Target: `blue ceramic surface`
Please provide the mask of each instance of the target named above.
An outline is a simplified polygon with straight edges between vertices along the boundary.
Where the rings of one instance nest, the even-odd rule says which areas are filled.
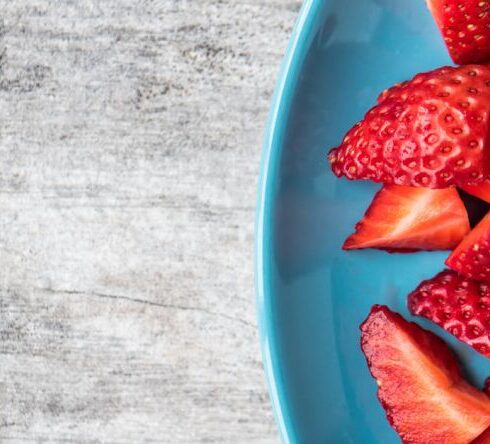
[[[266,134],[259,193],[256,238],[256,279],[263,357],[276,418],[283,442],[312,444],[323,443],[380,443],[387,444],[400,442],[389,425],[376,397],[376,386],[370,376],[359,346],[359,325],[374,303],[384,303],[407,317],[406,294],[422,280],[442,269],[446,253],[390,254],[378,251],[342,252],[341,244],[365,210],[378,186],[368,182],[352,182],[335,178],[326,163],[327,148],[337,145],[345,132],[373,105],[379,92],[392,84],[450,62],[438,32],[422,0],[307,0],[298,19],[276,88]],[[462,359],[469,378],[479,385],[490,372],[489,362],[427,322],[416,321],[445,338]]]

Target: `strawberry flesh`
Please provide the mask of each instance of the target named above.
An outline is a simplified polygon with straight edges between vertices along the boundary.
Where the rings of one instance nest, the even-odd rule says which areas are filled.
[[[448,267],[458,272],[467,277],[480,281],[490,283],[490,211],[467,236],[463,240],[450,255],[445,262]]]
[[[428,6],[439,28],[451,57],[456,64],[482,63],[490,61],[490,2],[486,0],[427,0]]]
[[[490,359],[490,286],[467,278],[451,270],[445,270],[434,277],[421,283],[408,297],[408,309],[414,315],[425,317],[443,328],[448,332]]]
[[[438,250],[451,249],[458,245],[470,229],[468,217],[465,207],[455,188],[439,189],[431,189],[410,187],[394,185],[385,185],[375,196],[363,218],[356,226],[356,232],[345,241],[343,248],[347,250],[353,249],[376,248],[394,250]]]
[[[463,67],[445,67],[417,75],[411,80],[394,86],[380,95],[379,103],[368,112],[363,119],[348,132],[340,146],[329,151],[329,159],[334,174],[352,179],[365,179],[383,183],[433,188],[444,188],[456,185],[475,185],[483,181],[490,173],[490,158],[486,150],[490,96],[490,66],[470,65]]]
[[[409,323],[399,315],[382,306],[375,305],[361,327],[361,346],[366,358],[371,373],[378,383],[378,397],[385,410],[390,423],[400,436],[404,443],[417,444],[437,443],[466,444],[480,435],[490,424],[490,398],[482,392],[473,387],[464,380],[454,355],[441,339],[413,323]]]

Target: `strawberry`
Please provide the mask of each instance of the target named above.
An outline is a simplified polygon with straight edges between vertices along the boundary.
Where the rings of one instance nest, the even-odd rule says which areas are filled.
[[[490,283],[490,211],[467,236],[463,240],[450,255],[445,262],[448,267],[462,274],[467,277],[477,280]]]
[[[445,67],[417,75],[410,81],[396,85],[380,95],[378,104],[367,113],[362,121],[358,123],[348,132],[340,146],[331,150],[328,157],[333,171],[337,176],[345,176],[349,179],[368,179],[389,184],[408,185],[419,187],[442,188],[457,185],[478,184],[490,174],[490,156],[485,152],[486,144],[490,97],[490,66],[470,65],[465,67]]]
[[[385,185],[375,196],[363,219],[356,226],[356,232],[347,239],[343,246],[344,250],[367,248],[376,248],[394,250],[441,250],[454,248],[470,230],[468,216],[464,205],[455,188],[435,189],[419,188],[395,185]]]
[[[404,319],[384,306],[375,305],[361,327],[361,347],[366,357],[370,372],[378,384],[378,397],[385,410],[390,423],[400,436],[403,443],[418,444],[436,443],[465,444],[476,438],[490,426],[490,398],[466,382],[462,376],[455,356],[441,339],[432,333]]]
[[[445,270],[434,277],[421,283],[408,297],[408,308],[413,315],[425,317],[443,328],[461,341],[472,347],[480,353],[490,358],[490,286],[467,278],[451,270]]]
[[[428,6],[439,28],[447,47],[451,57],[456,64],[482,63],[490,61],[490,2],[486,0],[427,0]]]
[[[490,204],[490,181],[485,181],[481,183],[476,185],[462,185],[461,187],[465,192],[482,200]]]

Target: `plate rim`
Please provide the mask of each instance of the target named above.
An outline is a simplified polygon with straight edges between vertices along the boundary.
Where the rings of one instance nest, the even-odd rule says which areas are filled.
[[[255,252],[254,257],[256,300],[261,353],[273,412],[282,442],[289,444],[299,442],[298,436],[293,424],[291,413],[286,401],[286,391],[281,369],[270,294],[271,266],[271,218],[272,192],[275,182],[271,177],[275,177],[281,154],[281,146],[287,119],[294,95],[294,87],[297,81],[309,43],[309,37],[314,26],[316,15],[320,9],[329,0],[304,0],[291,35],[278,75],[265,128],[257,191],[255,233]]]

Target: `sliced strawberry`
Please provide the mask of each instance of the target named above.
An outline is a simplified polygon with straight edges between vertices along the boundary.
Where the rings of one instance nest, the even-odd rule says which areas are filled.
[[[467,236],[463,240],[446,260],[446,265],[452,269],[462,274],[467,277],[480,281],[486,282],[490,282],[490,211]]]
[[[470,230],[468,216],[464,205],[455,188],[439,189],[431,189],[392,185],[385,185],[375,196],[363,219],[356,226],[356,232],[345,241],[343,248],[347,250],[351,249],[376,248],[394,250],[441,250],[454,248]]]
[[[371,373],[378,383],[378,396],[386,412],[389,421],[404,443],[417,444],[439,443],[456,444],[466,444],[480,435],[490,424],[490,397],[473,387],[463,379],[455,356],[440,338],[413,323],[409,323],[398,314],[391,312],[387,307],[375,305],[361,327],[361,346],[366,358]]]
[[[490,286],[467,278],[451,270],[445,270],[434,277],[421,283],[408,297],[408,308],[412,314],[425,317],[443,328],[461,341],[467,344],[490,359]]]
[[[461,188],[470,195],[475,196],[484,201],[490,203],[490,182],[488,180],[476,185],[462,185]]]
[[[490,2],[486,0],[426,0],[429,8],[439,28],[447,47],[451,57],[456,64],[482,63],[490,61]]]
[[[478,184],[490,174],[490,157],[486,149],[490,96],[490,66],[471,65],[464,67],[445,67],[415,76],[412,80],[392,87],[380,95],[379,104],[372,108],[361,121],[348,132],[340,146],[330,151],[329,158],[333,172],[338,176],[345,176],[349,179],[368,179],[382,183],[434,188],[443,188],[456,185]]]

